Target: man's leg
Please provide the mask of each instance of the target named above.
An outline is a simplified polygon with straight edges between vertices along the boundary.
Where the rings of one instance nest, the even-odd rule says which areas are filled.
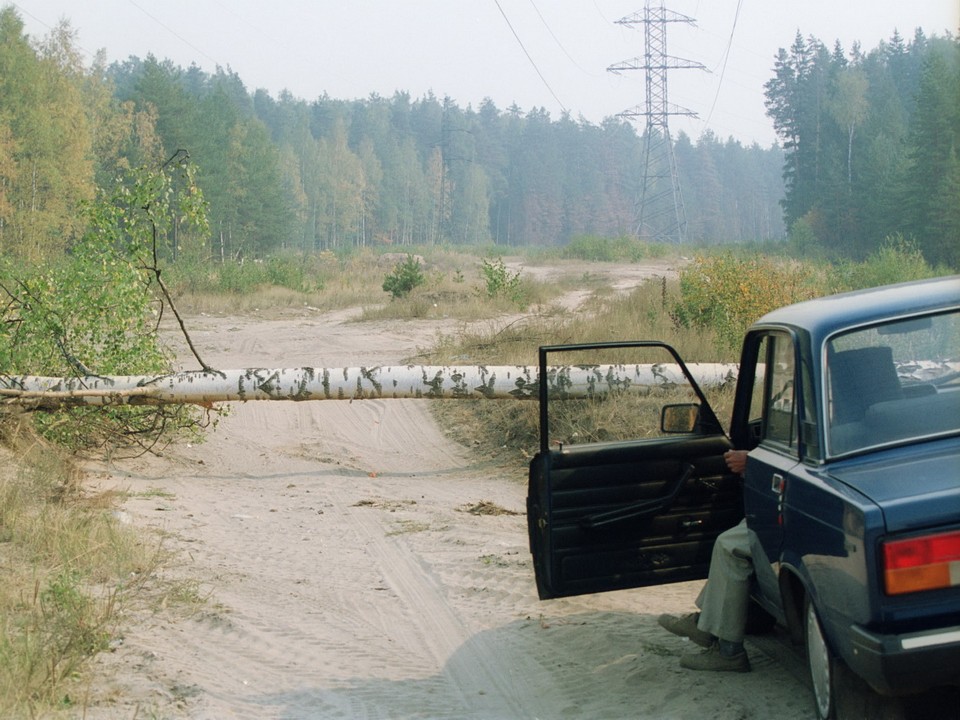
[[[708,579],[696,602],[701,611],[698,618],[697,626],[699,630],[716,637],[718,641],[700,653],[684,655],[680,662],[682,667],[697,670],[728,671],[745,672],[751,669],[743,644],[749,598],[750,579],[753,573],[753,568],[746,525],[744,520],[739,525],[724,532],[718,537],[712,553]]]
[[[740,524],[719,535],[713,549],[707,581],[695,603],[701,612],[697,624],[698,628],[728,642],[742,643],[746,624],[750,586],[753,568],[746,524],[744,520]]]
[[[679,663],[688,669],[745,672],[750,670],[749,660],[743,647],[750,583],[753,569],[746,525],[744,520],[739,525],[724,532],[718,537],[712,552],[708,580],[696,601],[700,612],[685,616],[662,615],[658,620],[659,624],[670,632],[689,638],[706,650],[700,653],[684,655]]]

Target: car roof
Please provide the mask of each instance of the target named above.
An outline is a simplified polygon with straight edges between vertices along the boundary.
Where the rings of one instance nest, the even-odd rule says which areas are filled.
[[[816,345],[828,336],[840,329],[862,325],[899,316],[907,316],[939,310],[960,307],[960,274],[924,280],[902,283],[838,294],[799,303],[775,310],[765,315],[755,323],[754,328],[773,325],[790,326],[808,332]]]

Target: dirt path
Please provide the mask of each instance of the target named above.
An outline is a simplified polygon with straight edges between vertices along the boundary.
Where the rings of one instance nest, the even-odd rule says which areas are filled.
[[[119,461],[98,469],[90,482],[100,488],[121,488],[131,494],[122,511],[126,521],[160,530],[177,559],[167,572],[207,598],[198,612],[183,618],[173,604],[169,612],[134,617],[121,643],[98,661],[99,676],[76,716],[95,720],[107,718],[431,718],[469,719],[554,718],[806,718],[812,715],[811,691],[784,666],[752,646],[753,673],[735,676],[690,674],[676,660],[689,644],[664,632],[655,624],[658,613],[688,611],[699,585],[688,584],[539,603],[536,596],[524,521],[525,479],[480,461],[444,437],[422,400],[295,403],[257,402],[236,405],[205,444],[173,448],[160,458]],[[429,322],[346,323],[349,313],[320,314],[303,308],[271,319],[198,317],[191,320],[192,335],[206,361],[218,367],[395,364],[431,343],[436,327]]]

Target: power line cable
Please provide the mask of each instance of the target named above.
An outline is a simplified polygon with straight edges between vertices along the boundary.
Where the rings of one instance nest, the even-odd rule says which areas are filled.
[[[529,0],[535,11],[546,29],[561,50],[571,62],[581,71],[588,75],[597,76],[590,73],[581,66],[571,55],[555,34],[541,13],[534,0]]]
[[[600,8],[596,1],[597,0],[593,0],[593,5],[597,12],[600,16],[602,18],[607,22],[611,22],[606,16]]]
[[[213,0],[216,5],[226,14],[233,16],[239,23],[245,26],[251,37],[258,41],[262,40],[266,40],[270,42],[286,53],[295,52],[303,62],[312,62],[302,54],[296,46],[291,47],[289,43],[282,42],[274,36],[267,33],[263,25],[252,22],[242,15],[236,12],[235,8],[218,0]]]
[[[716,105],[723,82],[726,69],[738,20],[742,5],[743,0],[738,0],[737,6],[733,23],[728,40],[726,49],[724,53],[723,60],[716,91],[708,114],[704,121],[703,125],[706,127],[709,123]]]
[[[223,64],[183,37],[170,27],[149,12],[133,0],[128,0],[128,2],[139,10],[149,18],[165,29],[172,35],[201,55],[214,63],[215,66],[222,66]]]
[[[500,4],[499,0],[493,0],[524,53],[544,85],[561,108],[565,114],[568,111],[551,87],[526,48]]]
[[[9,3],[22,14],[29,16],[49,30],[54,28],[40,18],[33,14],[28,11],[14,2],[15,3]]]
[[[10,3],[18,12],[29,17],[52,32],[55,28],[40,18],[16,3]],[[73,45],[76,49],[92,58],[96,57],[96,53],[88,50],[76,42],[76,38],[74,38]],[[76,34],[76,30],[71,26],[70,30]]]

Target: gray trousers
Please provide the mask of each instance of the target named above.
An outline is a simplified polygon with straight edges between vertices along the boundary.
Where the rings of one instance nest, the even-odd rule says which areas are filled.
[[[753,574],[753,566],[746,522],[744,519],[740,524],[720,534],[713,548],[707,581],[695,602],[700,611],[698,628],[726,641],[741,643],[744,637],[749,599],[750,581]]]

